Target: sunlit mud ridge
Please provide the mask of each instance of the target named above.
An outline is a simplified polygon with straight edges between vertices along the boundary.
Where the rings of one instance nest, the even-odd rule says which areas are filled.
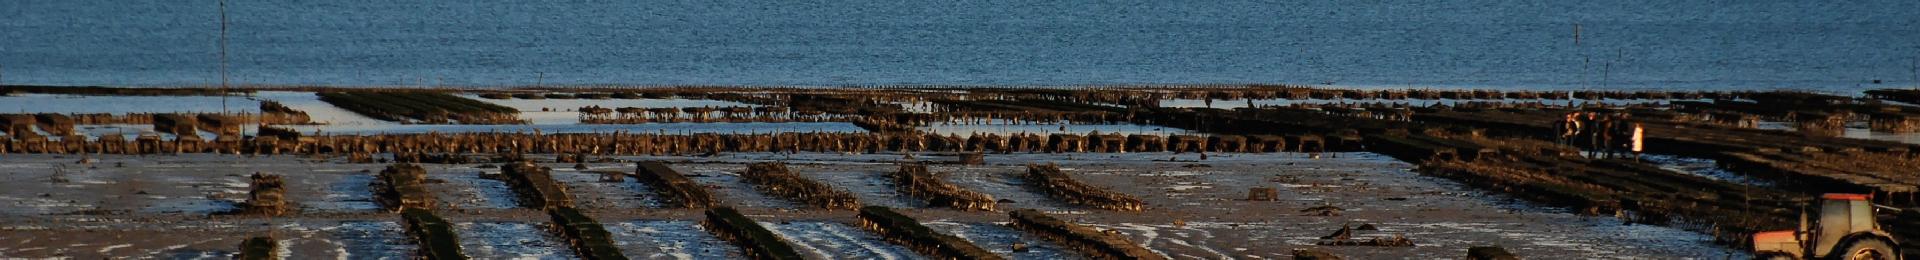
[[[647,183],[662,199],[664,203],[673,207],[696,209],[714,207],[720,203],[704,187],[663,163],[650,161],[651,162],[639,162],[634,174],[639,181]]]
[[[1479,260],[1517,260],[1521,258],[1509,252],[1503,248],[1490,246],[1478,246],[1469,248],[1468,253],[1468,259]]]
[[[700,224],[718,237],[742,248],[745,256],[750,259],[763,259],[796,260],[803,259],[787,240],[769,231],[756,222],[742,215],[735,209],[728,207],[716,207],[705,211],[705,218]]]
[[[649,108],[629,107],[609,108],[590,106],[577,109],[580,114],[580,122],[588,124],[629,124],[694,122],[698,123],[739,122],[851,122],[854,117],[831,115],[817,111],[794,111],[781,107],[764,106],[758,107],[681,107]]]
[[[399,211],[406,208],[433,209],[436,205],[436,201],[428,191],[425,185],[426,179],[426,170],[417,165],[407,164],[394,164],[386,168],[379,173],[379,182],[374,183],[374,188],[378,203],[390,211]]]
[[[855,210],[862,206],[859,200],[847,192],[817,181],[803,177],[789,170],[784,163],[769,162],[751,164],[746,171],[739,173],[744,181],[773,196],[795,201],[815,208],[835,210]]]
[[[290,208],[285,197],[285,183],[281,176],[261,173],[255,173],[249,177],[250,181],[250,188],[247,199],[243,204],[244,208],[241,213],[258,214],[269,216],[285,215]]]
[[[401,216],[405,223],[406,232],[418,246],[417,257],[424,259],[469,259],[462,253],[458,235],[454,232],[453,225],[437,215],[429,208],[413,208],[409,207],[401,211]]]
[[[889,208],[877,206],[866,206],[859,210],[859,227],[873,232],[878,233],[892,243],[904,245],[930,258],[943,259],[978,260],[993,260],[1004,259],[961,238],[936,232],[912,218],[895,212]]]
[[[1027,166],[1027,173],[1024,177],[1026,181],[1036,189],[1041,190],[1053,197],[1074,204],[1109,210],[1122,211],[1144,211],[1146,205],[1141,200],[1130,195],[1116,192],[1079,182],[1063,172],[1057,165],[1049,164],[1032,164]]]
[[[558,208],[570,208],[575,206],[573,197],[569,194],[566,186],[558,182],[553,178],[551,169],[538,166],[528,162],[523,161],[501,166],[502,174],[498,177],[507,183],[517,193],[521,207],[548,210]]]
[[[582,259],[599,260],[606,260],[627,259],[614,244],[611,233],[605,230],[599,222],[571,207],[557,207],[547,210],[553,221],[554,229],[558,235],[567,238],[569,244]]]
[[[278,243],[268,237],[254,237],[246,240],[241,244],[239,254],[234,258],[244,260],[270,260],[275,259],[274,254],[279,247]]]
[[[964,189],[950,183],[928,171],[925,164],[902,164],[898,171],[891,172],[888,176],[895,184],[901,192],[924,201],[930,206],[951,208],[961,210],[974,210],[991,211],[995,209],[996,203],[994,198],[986,194]]]
[[[261,117],[257,120],[243,121],[244,122],[258,122],[262,124],[311,124],[311,117],[305,111],[301,111],[287,106],[278,102],[268,100],[260,102]]]
[[[1094,259],[1167,259],[1166,257],[1152,252],[1122,237],[1058,219],[1045,213],[1030,209],[1014,210],[1009,213],[1013,220],[1013,226],[1028,232],[1034,233],[1049,240],[1080,252]]]
[[[320,99],[334,105],[372,118],[405,123],[444,124],[456,123],[461,124],[517,124],[526,122],[516,117],[519,111],[512,108],[468,99],[443,93],[431,92],[385,92],[363,91],[342,91],[340,92],[319,92]]]

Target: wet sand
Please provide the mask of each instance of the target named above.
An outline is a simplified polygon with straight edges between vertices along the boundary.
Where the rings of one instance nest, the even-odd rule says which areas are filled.
[[[1115,230],[1156,252],[1178,259],[1286,259],[1295,248],[1318,248],[1349,258],[1457,258],[1474,245],[1498,245],[1524,257],[1539,259],[1628,258],[1746,258],[1739,250],[1712,244],[1707,235],[1667,227],[1629,225],[1607,216],[1577,216],[1556,208],[1540,207],[1412,172],[1411,165],[1370,153],[1340,153],[1313,160],[1299,153],[1210,155],[1202,162],[1196,154],[1146,153],[1106,154],[990,154],[981,166],[933,165],[930,170],[963,187],[1014,202],[1000,204],[1000,212],[967,212],[930,208],[899,193],[880,174],[896,170],[902,155],[784,154],[751,153],[698,157],[614,157],[621,161],[662,160],[710,188],[723,201],[788,237],[803,253],[822,258],[839,257],[918,259],[923,257],[853,227],[853,212],[810,210],[764,194],[739,181],[736,174],[752,162],[785,161],[800,174],[852,192],[866,204],[908,208],[902,211],[941,231],[959,235],[991,251],[1017,259],[1076,258],[1078,254],[998,224],[1009,221],[1004,211],[1032,207],[1087,226]],[[383,164],[353,164],[296,156],[246,157],[227,155],[196,154],[175,156],[106,156],[81,165],[77,156],[11,155],[0,158],[0,179],[15,184],[0,195],[0,257],[121,257],[220,258],[230,254],[246,236],[272,235],[286,244],[285,256],[304,258],[403,256],[413,248],[399,227],[399,217],[374,207],[367,184]],[[697,211],[661,209],[643,183],[598,183],[596,174],[573,170],[572,165],[547,163],[589,214],[607,226],[630,258],[739,258],[738,249],[720,242],[694,224],[701,218]],[[431,190],[445,203],[441,215],[457,224],[469,256],[562,258],[571,253],[542,227],[549,221],[539,211],[515,208],[512,193],[500,182],[477,176],[499,171],[476,164],[428,165]],[[1145,199],[1150,209],[1136,213],[1110,212],[1067,204],[1024,186],[1018,178],[1027,164],[1053,162],[1081,181]],[[246,197],[246,175],[257,171],[284,175],[296,213],[278,218],[207,215],[230,207]],[[1414,247],[1336,247],[1312,245],[1344,224],[1374,224],[1379,231],[1356,231],[1359,237],[1403,235],[1415,243]],[[1278,201],[1246,201],[1248,187],[1278,188]],[[586,164],[592,171],[634,171],[632,162]],[[1317,205],[1343,208],[1338,216],[1308,215],[1300,211]],[[1014,243],[1028,243],[1034,249],[1017,253],[1008,248]],[[921,161],[951,160],[943,156],[919,155]]]

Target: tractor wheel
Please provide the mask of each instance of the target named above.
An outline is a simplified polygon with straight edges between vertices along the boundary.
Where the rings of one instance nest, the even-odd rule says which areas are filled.
[[[1846,245],[1842,250],[1836,251],[1828,256],[1831,259],[1858,260],[1889,260],[1896,259],[1893,248],[1886,242],[1882,240],[1869,238],[1856,240]]]

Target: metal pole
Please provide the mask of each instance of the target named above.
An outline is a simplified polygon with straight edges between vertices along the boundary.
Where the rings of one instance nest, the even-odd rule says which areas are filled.
[[[1573,36],[1574,44],[1577,46],[1581,45],[1581,37],[1582,29],[1580,24],[1576,22],[1573,25]]]
[[[1591,88],[1588,77],[1589,77],[1590,65],[1590,57],[1583,57],[1581,74],[1580,79],[1581,88],[1584,90],[1587,90]],[[1582,55],[1585,56],[1584,52]]]
[[[1580,89],[1585,90],[1589,88],[1587,80],[1588,66],[1590,59],[1581,49],[1582,44],[1581,37],[1582,30],[1581,26],[1577,21],[1571,25],[1573,25],[1573,36],[1572,34],[1574,49],[1572,50],[1583,57],[1578,83]]]
[[[1601,89],[1607,89],[1609,81],[1611,64],[1612,64],[1612,61],[1608,61],[1604,63],[1603,62],[1602,79],[1599,85]]]
[[[226,0],[219,0],[220,29],[218,43],[220,50],[219,58],[220,66],[222,93],[222,104],[223,114],[229,113],[227,98],[230,92],[228,77],[227,38],[226,38],[228,22],[226,11]]]

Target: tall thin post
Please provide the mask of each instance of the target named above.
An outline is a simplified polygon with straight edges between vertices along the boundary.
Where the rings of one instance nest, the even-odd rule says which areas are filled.
[[[1582,29],[1580,24],[1576,22],[1573,25],[1573,36],[1574,44],[1578,47],[1581,43],[1581,37]]]
[[[1602,78],[1599,87],[1606,90],[1609,84],[1610,70],[1612,61],[1607,61],[1603,63]]]
[[[220,50],[219,58],[220,66],[222,93],[222,108],[223,114],[229,113],[227,100],[230,90],[228,75],[227,40],[228,20],[226,12],[226,0],[219,0],[219,7],[220,29],[218,43]]]
[[[1573,25],[1572,37],[1573,39],[1574,51],[1582,57],[1582,64],[1579,79],[1579,87],[1583,90],[1589,89],[1588,75],[1589,71],[1590,57],[1582,50],[1582,27],[1577,21],[1571,25]]]

